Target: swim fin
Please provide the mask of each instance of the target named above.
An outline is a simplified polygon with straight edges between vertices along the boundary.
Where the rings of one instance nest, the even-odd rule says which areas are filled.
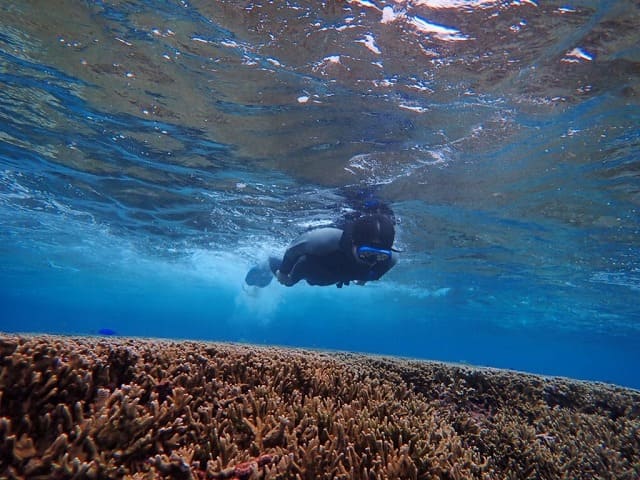
[[[247,285],[254,286],[261,288],[268,286],[273,278],[273,275],[269,264],[265,262],[263,264],[252,267],[246,275],[245,278],[245,282]]]

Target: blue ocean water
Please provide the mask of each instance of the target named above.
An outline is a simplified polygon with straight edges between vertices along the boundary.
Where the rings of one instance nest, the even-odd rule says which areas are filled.
[[[455,0],[306,2],[174,1],[85,2],[69,0],[52,4],[39,1],[7,2],[0,9],[0,331],[183,338],[344,350],[467,363],[640,387],[640,162],[640,52],[637,41],[640,13],[634,1],[566,2]],[[403,250],[398,265],[378,282],[344,288],[270,285],[262,290],[243,283],[247,270],[271,254],[280,254],[300,232],[330,224],[350,211],[354,198],[365,194],[391,205],[398,219],[396,245]]]

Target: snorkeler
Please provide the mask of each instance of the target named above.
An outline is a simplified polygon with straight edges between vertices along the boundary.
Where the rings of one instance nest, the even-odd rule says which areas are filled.
[[[394,222],[391,216],[380,213],[364,215],[346,223],[343,228],[326,227],[312,230],[301,235],[287,249],[282,260],[275,257],[269,259],[270,272],[285,286],[291,286],[305,279],[309,285],[325,286],[334,284],[339,288],[353,281],[360,286],[369,281],[377,280],[396,264],[398,259],[397,252],[393,247],[395,236]],[[267,278],[265,270],[255,266],[245,277],[246,284],[262,287],[268,285],[272,278]]]

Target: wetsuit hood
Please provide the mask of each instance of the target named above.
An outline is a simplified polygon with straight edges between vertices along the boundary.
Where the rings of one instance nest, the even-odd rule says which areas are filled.
[[[351,239],[354,244],[360,246],[366,245],[367,246],[382,249],[391,249],[395,238],[395,231],[393,222],[388,216],[380,214],[362,216],[354,221],[351,230]]]

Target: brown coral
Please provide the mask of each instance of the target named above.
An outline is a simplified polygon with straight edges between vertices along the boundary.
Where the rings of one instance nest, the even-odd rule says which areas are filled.
[[[0,335],[0,478],[70,478],[287,479],[378,479],[600,478],[640,478],[640,393],[616,387],[426,362],[410,362],[383,358],[206,343]]]

